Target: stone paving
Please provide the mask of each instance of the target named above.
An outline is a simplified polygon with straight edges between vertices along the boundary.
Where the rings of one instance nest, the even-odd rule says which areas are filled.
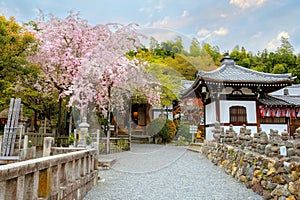
[[[214,165],[203,156],[198,153],[187,151],[187,147],[181,147],[170,145],[161,145],[133,144],[131,152],[125,152],[102,157],[107,159],[116,158],[117,162],[108,170],[104,170],[100,171],[100,176],[106,180],[103,182],[99,181],[98,185],[96,186],[86,195],[85,200],[105,199],[138,200],[180,199],[215,200],[246,200],[259,200],[263,198],[251,190],[247,189],[244,185],[225,173],[223,170]]]

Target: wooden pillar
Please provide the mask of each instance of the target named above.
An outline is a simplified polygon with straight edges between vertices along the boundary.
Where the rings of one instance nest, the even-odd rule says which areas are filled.
[[[25,175],[21,176],[20,175],[17,179],[17,185],[16,198],[19,200],[23,200],[25,197],[24,191],[25,187],[24,188],[25,184]]]
[[[221,124],[220,117],[220,100],[218,99],[215,100],[216,114],[216,121],[220,122]]]
[[[256,103],[256,113],[257,127],[257,133],[260,126],[260,116],[261,118],[260,113],[259,106],[257,100]]]

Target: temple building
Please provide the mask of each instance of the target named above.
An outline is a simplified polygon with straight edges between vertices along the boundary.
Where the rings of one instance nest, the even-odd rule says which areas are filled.
[[[228,129],[231,123],[237,133],[244,124],[249,129],[251,129],[252,134],[258,131],[259,126],[268,133],[271,129],[278,130],[279,133],[286,130],[292,135],[296,126],[299,127],[300,123],[300,96],[292,96],[288,94],[272,93],[291,86],[295,78],[290,73],[284,74],[273,74],[260,72],[236,65],[233,58],[226,55],[221,61],[221,66],[215,70],[206,72],[199,71],[196,79],[191,86],[184,91],[182,95],[182,99],[191,98],[201,98],[203,103],[203,125],[197,124],[199,126],[203,126],[202,129],[205,130],[206,139],[210,140],[213,139],[212,132],[215,122],[219,122],[224,129]]]

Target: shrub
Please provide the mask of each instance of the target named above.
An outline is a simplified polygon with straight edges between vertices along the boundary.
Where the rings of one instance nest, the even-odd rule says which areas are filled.
[[[68,137],[68,141],[69,145],[73,145],[75,141],[75,139],[74,134],[72,134]]]
[[[147,129],[147,131],[149,135],[153,135],[154,137],[158,137],[162,138],[162,142],[165,143],[167,143],[171,141],[174,137],[176,133],[176,126],[174,122],[168,119],[160,118],[156,118],[158,119],[154,119],[149,125]]]
[[[180,136],[184,137],[187,142],[192,142],[192,135],[189,130],[189,125],[185,124],[181,122],[181,123],[178,124],[178,128],[176,136],[176,138],[179,138]]]

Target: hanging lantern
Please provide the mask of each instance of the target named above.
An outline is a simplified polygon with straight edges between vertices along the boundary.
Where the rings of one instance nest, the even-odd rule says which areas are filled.
[[[272,108],[271,113],[271,117],[275,117],[276,115],[276,109],[274,108]]]
[[[290,114],[291,119],[292,118],[296,118],[296,116],[295,109],[291,109]]]
[[[296,117],[299,117],[300,119],[300,109],[299,107],[296,111]]]
[[[270,117],[271,116],[271,112],[269,107],[268,109],[267,107],[265,115],[266,117]]]
[[[281,115],[280,113],[280,117],[285,117],[286,115],[284,114],[286,114],[284,109],[282,108],[280,111]]]
[[[281,111],[278,107],[276,110],[276,115],[274,116],[279,117],[281,116]]]
[[[286,109],[285,111],[285,115],[286,117],[290,117],[290,109]]]
[[[260,107],[260,114],[263,119],[265,116],[265,112],[264,107]]]

